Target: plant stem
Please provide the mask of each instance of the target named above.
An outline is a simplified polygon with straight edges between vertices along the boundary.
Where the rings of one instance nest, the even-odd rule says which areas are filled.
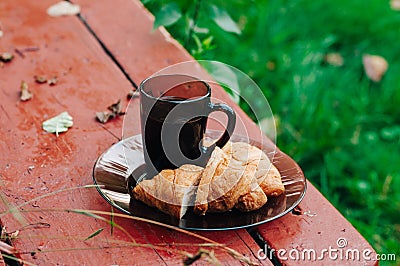
[[[185,48],[188,49],[188,45],[189,45],[191,38],[192,33],[193,35],[193,31],[196,26],[198,17],[200,11],[201,1],[203,0],[196,0],[195,3],[195,7],[192,20],[193,20],[193,23],[190,25],[188,34],[187,34],[185,42]]]

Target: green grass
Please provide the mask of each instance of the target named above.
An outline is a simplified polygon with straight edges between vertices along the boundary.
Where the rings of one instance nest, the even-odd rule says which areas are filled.
[[[213,1],[218,7],[225,8],[242,29],[241,36],[220,29],[210,20],[205,7],[208,1],[201,1],[197,26],[208,29],[209,33],[195,33],[200,41],[213,37],[212,43],[206,42],[200,48],[193,38],[187,43],[187,29],[184,17],[167,29],[198,59],[216,60],[235,66],[249,75],[262,89],[270,104],[275,116],[279,119],[277,145],[299,163],[308,178],[366,238],[379,253],[394,253],[400,256],[400,73],[400,13],[390,9],[389,1],[377,0],[340,0],[334,1],[278,0],[238,1]],[[375,83],[367,78],[363,70],[362,57],[366,53],[381,55],[389,62],[389,69],[381,82]],[[333,66],[323,61],[326,53],[339,53],[344,59],[343,66]],[[176,2],[188,17],[193,16],[195,3],[191,1],[171,1],[165,2]],[[151,10],[156,10],[160,4],[155,1],[147,1],[147,7]],[[245,111],[247,105],[241,104]]]

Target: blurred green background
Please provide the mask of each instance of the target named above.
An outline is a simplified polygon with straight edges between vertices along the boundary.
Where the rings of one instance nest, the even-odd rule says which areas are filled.
[[[209,1],[193,0],[143,0],[144,5],[156,16],[155,27],[162,25],[197,59],[216,60],[236,67],[247,74],[258,84],[269,101],[277,123],[277,146],[297,161],[307,177],[360,232],[379,253],[395,253],[399,264],[400,244],[400,38],[400,11],[396,11],[389,0],[338,0],[334,1],[320,0],[256,0]],[[389,67],[381,81],[373,82],[365,74],[362,58],[364,54],[380,55],[387,60]],[[397,262],[382,262],[382,265],[393,264]],[[241,103],[242,108],[248,111],[245,103]]]

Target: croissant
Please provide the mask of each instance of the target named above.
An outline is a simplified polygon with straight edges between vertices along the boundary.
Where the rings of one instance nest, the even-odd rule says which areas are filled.
[[[229,143],[222,149],[215,148],[208,162],[204,168],[192,165],[184,165],[174,170],[164,170],[151,179],[140,182],[133,190],[134,197],[139,200],[162,211],[178,218],[182,218],[189,206],[193,206],[194,212],[200,215],[204,215],[208,212],[224,212],[235,208],[243,212],[253,211],[262,207],[270,196],[277,196],[285,192],[279,171],[274,166],[263,151],[249,144],[243,142]]]
[[[280,195],[284,193],[285,188],[282,182],[281,176],[277,168],[270,161],[266,154],[262,152],[258,170],[255,175],[256,178],[259,185],[266,195],[268,197],[275,197]]]
[[[217,147],[205,168],[200,182],[194,208],[194,212],[203,216],[207,212],[224,212],[229,210],[236,206],[240,211],[250,211],[255,210],[263,206],[266,202],[267,198],[258,185],[255,174],[258,170],[258,165],[263,153],[261,150],[246,143],[240,142],[233,143],[229,142],[221,152]]]
[[[239,210],[239,211],[246,212],[257,210],[266,204],[267,200],[267,197],[263,191],[257,183],[255,183],[251,190],[245,194],[239,197],[238,201],[235,205],[235,208]]]
[[[141,201],[150,206],[155,207],[163,212],[171,215],[180,219],[185,214],[189,206],[193,206],[194,194],[199,183],[203,168],[195,165],[184,165],[177,169],[173,170],[165,169],[151,179],[141,181],[133,190],[133,195],[136,199]]]
[[[256,210],[262,207],[267,201],[267,197],[263,191],[259,186],[257,176],[263,175],[262,174],[263,169],[260,167],[265,167],[265,165],[261,165],[261,160],[264,159],[263,155],[268,159],[263,152],[259,149],[246,143],[240,142],[235,143],[229,143],[222,149],[227,153],[231,154],[233,158],[243,162],[251,162],[257,165],[256,170],[251,182],[250,187],[245,193],[240,196],[236,204],[235,203],[235,208],[243,212],[247,212]]]
[[[252,181],[256,168],[256,164],[241,165],[241,162],[236,161],[231,158],[229,165],[222,175],[218,176],[215,176],[210,184],[210,192],[208,196],[209,204],[209,212],[224,212],[229,210],[233,208],[238,201],[240,196],[246,194],[250,189],[250,185]],[[196,205],[195,210],[196,212]]]
[[[219,176],[225,171],[228,166],[229,160],[228,156],[218,147],[215,148],[204,170],[203,171],[196,195],[195,205],[194,210],[197,214],[204,215],[208,210],[209,206],[208,201],[209,203],[210,185],[214,177],[215,176]]]

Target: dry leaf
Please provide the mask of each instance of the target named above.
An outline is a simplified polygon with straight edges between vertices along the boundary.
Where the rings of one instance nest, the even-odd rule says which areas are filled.
[[[73,118],[67,113],[69,112],[62,112],[62,113],[58,115],[43,122],[42,126],[45,131],[51,133],[55,133],[58,137],[58,133],[65,132],[73,125]]]
[[[30,100],[33,96],[33,94],[29,91],[28,86],[28,85],[25,81],[21,81],[21,84],[20,89],[21,87],[20,96],[20,100],[22,101],[26,101]]]
[[[14,232],[10,234],[10,238],[12,239],[16,239],[17,238],[19,234],[19,230],[18,230],[14,231]]]
[[[73,15],[79,14],[80,10],[80,6],[79,5],[75,5],[67,1],[61,1],[51,6],[47,9],[47,13],[49,16],[56,17],[62,16]]]
[[[128,94],[127,93],[127,98],[130,99],[134,98],[139,97],[139,92],[136,90],[130,90]]]
[[[13,58],[14,57],[12,53],[6,52],[4,52],[0,54],[0,61],[5,62],[10,62]]]
[[[183,264],[186,265],[191,265],[197,261],[203,258],[211,265],[222,265],[220,261],[216,258],[214,251],[212,249],[211,251],[200,248],[196,254],[192,254],[188,253],[186,254],[186,258],[183,259]]]
[[[115,117],[115,114],[111,113],[113,112],[106,111],[102,111],[104,112],[98,112],[96,113],[96,117],[98,121],[104,124],[108,122],[111,119]]]
[[[400,11],[400,0],[391,0],[390,2],[390,6],[392,10],[399,11]]]
[[[121,100],[118,100],[117,102],[107,107],[109,111],[97,112],[96,115],[97,120],[102,123],[106,123],[107,122],[111,119],[120,116],[125,115],[125,112],[122,112]]]
[[[367,54],[363,56],[363,63],[366,74],[370,79],[376,82],[380,81],[387,70],[388,68],[388,64],[386,60],[382,57],[377,55],[369,55]]]
[[[42,84],[47,82],[47,78],[45,76],[35,75],[34,78],[37,83]]]
[[[109,106],[108,109],[109,110],[111,111],[117,115],[123,115],[126,113],[122,112],[121,100],[118,100],[117,102]]]
[[[47,81],[50,86],[52,86],[56,85],[58,81],[57,76],[53,76],[52,78]]]
[[[344,60],[340,53],[329,53],[327,54],[326,54],[324,58],[327,63],[333,66],[338,66],[338,67],[343,65],[344,64]]]

